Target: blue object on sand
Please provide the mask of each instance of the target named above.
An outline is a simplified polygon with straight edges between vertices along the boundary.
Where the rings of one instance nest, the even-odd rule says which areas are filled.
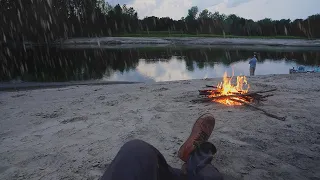
[[[295,70],[294,66],[291,70],[290,68],[289,71],[290,74],[295,73],[313,73],[318,72],[319,74],[320,70],[320,66],[313,68],[307,68],[303,66],[298,66]]]
[[[299,66],[297,70],[299,72],[305,72],[305,67],[301,66]]]

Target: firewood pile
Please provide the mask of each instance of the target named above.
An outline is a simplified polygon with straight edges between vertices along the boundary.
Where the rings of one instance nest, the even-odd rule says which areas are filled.
[[[240,90],[236,92],[230,93],[226,95],[223,92],[222,94],[223,88],[215,86],[207,85],[206,88],[207,89],[199,90],[199,94],[201,98],[199,99],[192,100],[192,102],[196,103],[211,102],[215,102],[223,104],[230,106],[244,105],[260,111],[264,113],[266,115],[273,118],[283,121],[285,120],[285,117],[280,117],[271,113],[268,112],[254,105],[261,104],[259,103],[263,101],[267,101],[267,98],[273,96],[272,92],[276,91],[278,89],[273,89],[261,91],[248,92],[244,92]]]
[[[258,103],[262,101],[266,101],[267,100],[266,98],[274,95],[272,94],[263,94],[265,93],[269,93],[277,90],[278,89],[273,89],[269,90],[252,92],[244,93],[242,94],[240,90],[238,93],[233,93],[230,95],[220,95],[221,93],[221,89],[215,86],[206,85],[207,88],[211,88],[213,89],[209,89],[199,90],[199,94],[200,96],[204,96],[205,98],[197,100],[200,101],[204,102],[209,101],[213,101],[219,99],[229,99],[233,101],[238,99],[239,100],[243,100],[244,102],[253,103],[251,102]]]

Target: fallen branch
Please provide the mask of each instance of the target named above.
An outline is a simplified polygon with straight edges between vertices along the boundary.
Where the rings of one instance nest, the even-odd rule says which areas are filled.
[[[265,98],[269,97],[274,96],[273,94],[269,94],[267,95],[261,96],[261,98]]]
[[[280,117],[276,115],[269,113],[266,111],[262,109],[252,105],[244,101],[232,98],[230,98],[230,100],[241,103],[245,105],[253,108],[257,110],[261,111],[266,115],[273,118],[283,121],[285,121],[286,118],[284,117]]]

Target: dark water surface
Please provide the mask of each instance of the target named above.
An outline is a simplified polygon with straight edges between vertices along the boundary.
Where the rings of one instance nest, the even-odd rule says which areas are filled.
[[[94,80],[98,79],[108,81],[130,81],[151,82],[195,79],[221,77],[226,70],[230,74],[234,70],[235,75],[249,75],[249,60],[255,51],[249,50],[228,49],[218,48],[213,49],[207,48],[151,48],[129,49],[70,49],[48,48],[35,48],[24,50],[2,48],[0,56],[1,60],[1,68],[0,81],[6,81],[51,82],[61,82],[79,80]],[[303,50],[292,52],[287,50],[283,51],[280,50],[274,51],[258,51],[258,62],[256,70],[256,75],[277,74],[288,74],[290,68],[300,65],[306,65],[309,70],[320,63],[320,51],[312,50]]]

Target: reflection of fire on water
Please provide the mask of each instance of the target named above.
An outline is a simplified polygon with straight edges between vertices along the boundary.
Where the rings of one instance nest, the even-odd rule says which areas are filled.
[[[219,83],[216,90],[211,91],[211,94],[207,96],[210,98],[221,96],[225,96],[236,95],[231,99],[234,99],[244,101],[249,103],[253,101],[254,100],[250,97],[244,96],[235,96],[238,95],[244,94],[248,93],[250,87],[245,76],[237,76],[236,81],[236,85],[232,84],[233,76],[230,78],[228,77],[226,72],[225,71],[223,78],[223,82]],[[228,97],[224,97],[226,98],[214,98],[213,101],[223,104],[231,106],[237,105],[241,105],[243,104],[232,100]]]

